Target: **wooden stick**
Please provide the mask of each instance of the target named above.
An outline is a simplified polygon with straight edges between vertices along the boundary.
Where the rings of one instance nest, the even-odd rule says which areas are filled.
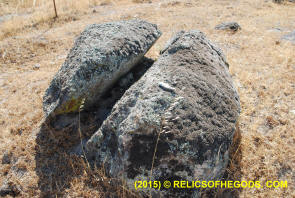
[[[53,0],[54,7],[55,13],[55,17],[53,18],[57,18],[58,17],[56,7],[55,0]]]

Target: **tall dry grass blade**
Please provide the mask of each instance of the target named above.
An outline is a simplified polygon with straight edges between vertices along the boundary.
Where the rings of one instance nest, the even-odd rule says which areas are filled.
[[[161,132],[162,132],[163,128],[163,124],[162,123],[161,128],[158,134],[155,147],[153,155],[151,169],[150,173],[150,177],[152,178],[153,172],[154,163],[156,155],[158,144]],[[150,197],[152,197],[151,192],[151,187],[150,190]],[[164,118],[162,118],[162,122],[161,123],[165,122],[164,121]]]
[[[80,113],[83,109],[84,107],[85,97],[82,101],[82,102],[79,108],[79,113],[78,120],[79,118],[78,123],[79,121],[78,126],[78,130],[80,138],[80,142],[82,151],[88,167],[90,170],[90,165],[88,159],[87,159],[83,144],[81,129],[80,124]]]

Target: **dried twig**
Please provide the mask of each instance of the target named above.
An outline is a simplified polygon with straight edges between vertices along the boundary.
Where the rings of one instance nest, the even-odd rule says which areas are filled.
[[[58,17],[57,12],[55,1],[56,0],[53,0],[54,7],[55,13],[55,17],[53,18],[57,18]]]

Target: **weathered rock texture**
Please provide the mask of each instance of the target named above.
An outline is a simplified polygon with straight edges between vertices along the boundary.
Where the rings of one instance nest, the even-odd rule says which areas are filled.
[[[109,117],[105,120],[100,128],[91,138],[86,145],[89,159],[95,160],[98,165],[103,164],[107,172],[111,177],[124,178],[130,188],[134,188],[134,180],[158,180],[162,181],[169,180],[208,180],[217,179],[221,177],[229,159],[228,151],[233,139],[240,110],[239,98],[236,90],[233,85],[228,69],[228,65],[222,52],[217,48],[199,31],[191,31],[189,32],[179,32],[166,46],[157,62],[145,73],[143,77],[130,87],[115,105]],[[198,189],[185,190],[172,188],[166,189],[162,187],[162,191],[152,190],[152,194],[156,196],[161,194],[167,197],[199,197]]]
[[[241,30],[241,29],[240,25],[236,22],[224,22],[226,23],[222,23],[216,26],[215,29],[220,30],[227,30],[235,32],[239,30]]]
[[[93,106],[98,100],[119,78],[125,74],[142,59],[144,55],[153,44],[157,40],[161,34],[156,25],[140,20],[130,20],[128,21],[123,21],[100,24],[94,24],[87,27],[77,39],[66,60],[59,71],[54,77],[49,87],[46,91],[43,101],[43,108],[47,117],[62,114],[78,112],[82,102],[85,109]]]
[[[80,148],[81,138],[86,141],[97,131],[103,122],[109,115],[114,105],[122,96],[129,87],[135,82],[150,68],[154,61],[145,57],[143,57],[141,61],[135,66],[126,74],[121,77],[112,87],[108,89],[106,93],[101,96],[98,100],[96,105],[89,110],[80,109],[81,111],[77,113],[73,113],[57,115],[55,117],[51,117],[43,122],[41,128],[39,135],[39,142],[46,142],[51,140],[60,147],[68,148],[73,147],[78,144],[78,151]]]

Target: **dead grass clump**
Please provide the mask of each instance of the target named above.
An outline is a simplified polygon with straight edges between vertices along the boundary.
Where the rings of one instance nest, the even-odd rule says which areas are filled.
[[[99,168],[95,166],[91,166],[84,155],[78,156],[69,152],[67,147],[62,146],[51,137],[43,131],[37,135],[36,155],[35,159],[36,163],[36,173],[38,177],[38,188],[42,196],[49,196],[47,195],[55,196],[78,197],[121,197],[121,195],[125,197],[138,197],[138,195],[124,187],[124,183],[119,179],[113,179],[106,176],[103,167]],[[46,130],[45,128],[40,130]]]
[[[25,0],[20,1],[14,1],[4,2],[0,3],[4,7],[1,7],[0,12],[0,16],[3,15],[4,19],[2,23],[1,20],[0,40],[17,34],[22,30],[38,26],[38,25],[43,24],[52,23],[52,21],[55,17],[54,7],[52,1]],[[108,0],[101,2],[99,0],[79,1],[72,0],[66,1],[60,0],[56,0],[57,13],[60,18],[57,22],[63,21],[68,22],[67,17],[73,20],[77,19],[80,15],[84,15],[90,12],[90,8],[92,8],[102,3],[110,5],[112,0]],[[5,19],[6,15],[9,19]]]
[[[272,128],[279,125],[279,122],[275,120],[272,116],[267,116],[266,118],[266,122],[269,127]]]
[[[65,189],[64,195],[71,197],[124,197],[137,198],[141,197],[138,192],[134,192],[127,189],[122,181],[117,179],[113,179],[106,176],[102,168],[98,168],[94,167],[92,170],[85,161],[80,161],[79,167],[83,170],[83,174],[78,177],[75,177],[70,183],[69,188]]]

